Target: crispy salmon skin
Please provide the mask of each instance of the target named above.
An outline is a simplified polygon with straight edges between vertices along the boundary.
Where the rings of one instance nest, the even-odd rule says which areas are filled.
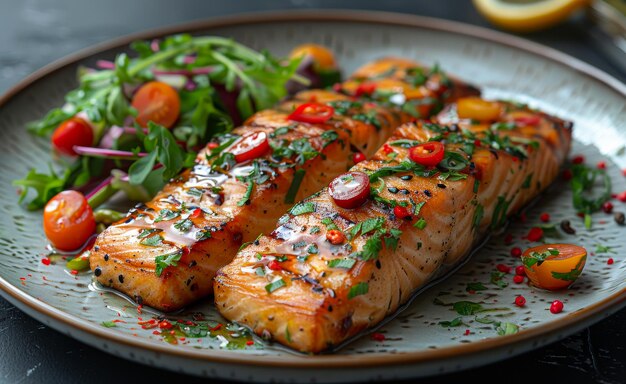
[[[366,203],[352,210],[339,207],[326,189],[306,199],[281,218],[275,230],[240,251],[231,263],[220,270],[215,279],[215,299],[218,310],[228,319],[248,326],[257,334],[303,352],[316,353],[329,349],[376,325],[409,300],[415,291],[460,263],[488,232],[502,228],[509,214],[516,212],[548,186],[555,178],[569,150],[571,139],[571,124],[518,104],[467,98],[446,108],[430,122],[409,123],[400,127],[373,158],[355,165],[351,170],[369,175],[371,191]],[[408,153],[422,143],[439,143],[445,146],[445,157],[434,167],[420,164]]]
[[[445,100],[452,100],[460,95],[477,94],[475,89],[444,77],[439,71],[431,73],[411,61],[390,58],[377,61],[363,68],[358,76],[336,86],[334,90],[317,90],[303,91],[273,109],[256,113],[243,126],[216,138],[198,155],[195,166],[170,182],[154,199],[131,210],[127,218],[111,226],[99,235],[90,257],[91,267],[99,283],[125,293],[139,303],[165,311],[175,310],[211,293],[213,277],[219,268],[230,262],[243,242],[253,241],[261,232],[271,231],[277,219],[296,202],[318,191],[332,179],[354,165],[354,154],[359,152],[368,157],[372,156],[398,126],[417,117],[426,116],[439,109]],[[238,159],[232,149],[252,136],[266,138],[266,149],[252,158]],[[393,94],[402,99],[400,105],[389,100]],[[422,72],[419,83],[412,78]]]

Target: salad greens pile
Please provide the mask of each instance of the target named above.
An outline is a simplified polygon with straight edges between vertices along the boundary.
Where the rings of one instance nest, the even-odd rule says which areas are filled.
[[[165,38],[159,41],[139,41],[130,45],[135,55],[119,54],[113,62],[99,61],[100,70],[81,68],[78,74],[79,87],[66,94],[64,106],[52,110],[42,119],[29,124],[27,129],[35,135],[47,137],[63,122],[75,116],[83,117],[94,129],[94,148],[69,162],[60,158],[61,171],[55,171],[51,165],[48,173],[32,170],[22,179],[13,183],[21,189],[20,202],[29,197],[28,209],[38,209],[60,191],[70,188],[86,190],[108,176],[113,168],[117,180],[129,184],[118,187],[132,193],[131,189],[140,189],[135,195],[148,197],[160,189],[165,182],[193,163],[195,152],[215,134],[230,131],[234,124],[242,121],[258,110],[270,107],[287,95],[286,84],[294,80],[304,84],[308,81],[296,73],[300,60],[280,60],[265,52],[257,52],[228,38],[209,36],[194,37],[184,34]],[[170,129],[150,123],[146,129],[138,126],[134,119],[137,113],[130,101],[135,90],[152,79],[164,82],[177,89],[180,100],[180,114],[175,126]],[[110,150],[127,152],[126,158],[113,155]]]

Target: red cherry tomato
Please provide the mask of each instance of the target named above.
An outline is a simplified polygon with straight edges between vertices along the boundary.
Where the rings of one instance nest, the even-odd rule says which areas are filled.
[[[246,161],[258,158],[266,153],[270,148],[266,132],[258,131],[260,132],[254,132],[242,137],[229,148],[228,152],[232,153],[235,157],[236,162],[240,163]]]
[[[361,162],[362,161],[366,160],[366,156],[363,153],[359,152],[355,152],[353,155],[353,162],[356,164]]]
[[[152,81],[145,84],[136,92],[132,100],[132,107],[136,109],[138,113],[136,120],[139,125],[146,127],[150,121],[168,128],[172,127],[178,118],[180,111],[180,99],[177,91],[166,83],[156,81]]]
[[[324,123],[328,121],[334,114],[334,108],[329,105],[311,102],[312,103],[305,103],[296,108],[287,118],[290,120],[301,122],[316,124],[317,123]]]
[[[343,174],[335,178],[329,185],[329,192],[335,203],[340,207],[348,209],[356,208],[364,203],[368,199],[370,192],[370,187],[369,176],[362,172],[356,171],[352,171]]]
[[[445,148],[443,144],[437,141],[432,141],[434,142],[429,142],[418,145],[409,149],[409,158],[414,162],[423,165],[427,167],[433,167],[443,160],[444,156]]]
[[[52,143],[54,148],[59,152],[66,155],[73,156],[77,155],[73,148],[75,146],[92,146],[94,136],[92,127],[84,119],[77,117],[72,117],[59,125],[54,132],[51,138]]]
[[[46,236],[54,247],[63,251],[69,251],[76,250],[85,244],[91,235],[95,232],[96,224],[92,210],[86,199],[80,192],[69,190],[61,192],[52,198],[45,206],[43,219],[44,231]]]

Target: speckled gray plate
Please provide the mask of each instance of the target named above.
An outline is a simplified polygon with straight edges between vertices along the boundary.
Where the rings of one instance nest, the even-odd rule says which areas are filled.
[[[502,235],[491,239],[463,268],[441,283],[424,292],[396,318],[377,331],[386,335],[382,342],[366,335],[332,355],[304,356],[271,346],[231,350],[217,339],[189,339],[172,346],[136,324],[138,316],[150,317],[149,312],[139,316],[133,306],[119,297],[89,289],[90,275],[71,276],[59,265],[42,265],[46,242],[41,229],[40,213],[30,213],[19,207],[11,181],[24,175],[30,167],[45,169],[50,156],[47,143],[27,135],[24,124],[43,115],[50,108],[61,104],[64,93],[75,86],[75,71],[79,64],[93,64],[96,59],[110,59],[136,38],[150,38],[183,31],[229,36],[257,48],[268,48],[277,55],[286,54],[295,44],[313,41],[332,47],[347,73],[369,60],[386,55],[398,55],[431,64],[437,61],[446,70],[483,88],[487,97],[503,97],[523,101],[575,122],[575,153],[583,153],[592,164],[602,159],[607,160],[616,191],[626,190],[626,180],[619,170],[626,167],[623,148],[626,143],[626,87],[615,79],[575,59],[523,40],[458,23],[393,14],[336,11],[328,12],[294,12],[202,22],[133,36],[95,47],[54,64],[24,80],[0,100],[0,162],[3,166],[0,178],[0,285],[2,295],[28,314],[63,333],[115,355],[158,367],[205,376],[252,381],[343,382],[414,377],[452,371],[492,362],[550,343],[577,331],[623,307],[626,297],[626,228],[617,226],[609,215],[595,214],[593,231],[585,231],[571,206],[571,195],[564,183],[558,183],[527,212],[528,222],[513,223],[506,232],[514,234],[514,244],[505,246]],[[598,243],[610,247],[614,253],[596,253],[589,256],[584,274],[569,291],[548,293],[524,284],[512,284],[512,274],[503,279],[510,284],[504,289],[489,282],[496,263],[514,266],[520,262],[509,255],[511,246],[526,247],[530,244],[521,238],[544,211],[551,214],[553,223],[569,217],[579,234],[562,240],[582,244],[593,253]],[[517,324],[521,330],[513,335],[499,337],[493,325],[478,323],[473,316],[464,316],[462,326],[446,328],[437,323],[458,317],[450,307],[433,304],[435,297],[446,303],[462,300],[478,301],[486,308],[506,308],[490,314],[500,321]],[[208,299],[190,310],[204,312],[209,319],[219,320]],[[566,303],[564,312],[555,316],[549,312],[549,303],[557,298]],[[482,282],[487,289],[473,294],[465,291],[468,282]],[[520,293],[528,299],[525,308],[517,308],[511,303]],[[120,319],[115,328],[104,328],[101,321]],[[616,263],[608,265],[607,258],[613,257]]]

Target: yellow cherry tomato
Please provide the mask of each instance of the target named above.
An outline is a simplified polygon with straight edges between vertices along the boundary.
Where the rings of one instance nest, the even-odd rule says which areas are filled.
[[[538,287],[549,290],[558,290],[568,288],[579,277],[582,272],[586,262],[587,252],[585,248],[571,244],[544,244],[526,250],[521,257],[526,273],[532,284]]]
[[[462,98],[457,101],[457,113],[459,118],[464,119],[471,119],[479,121],[494,121],[500,118],[503,112],[503,106],[499,103],[485,100],[478,97],[465,97],[467,98]]]
[[[289,56],[291,58],[299,58],[305,56],[311,56],[314,62],[318,69],[323,70],[329,70],[336,69],[337,67],[336,61],[332,52],[327,48],[323,46],[315,44],[302,44],[293,49]]]

